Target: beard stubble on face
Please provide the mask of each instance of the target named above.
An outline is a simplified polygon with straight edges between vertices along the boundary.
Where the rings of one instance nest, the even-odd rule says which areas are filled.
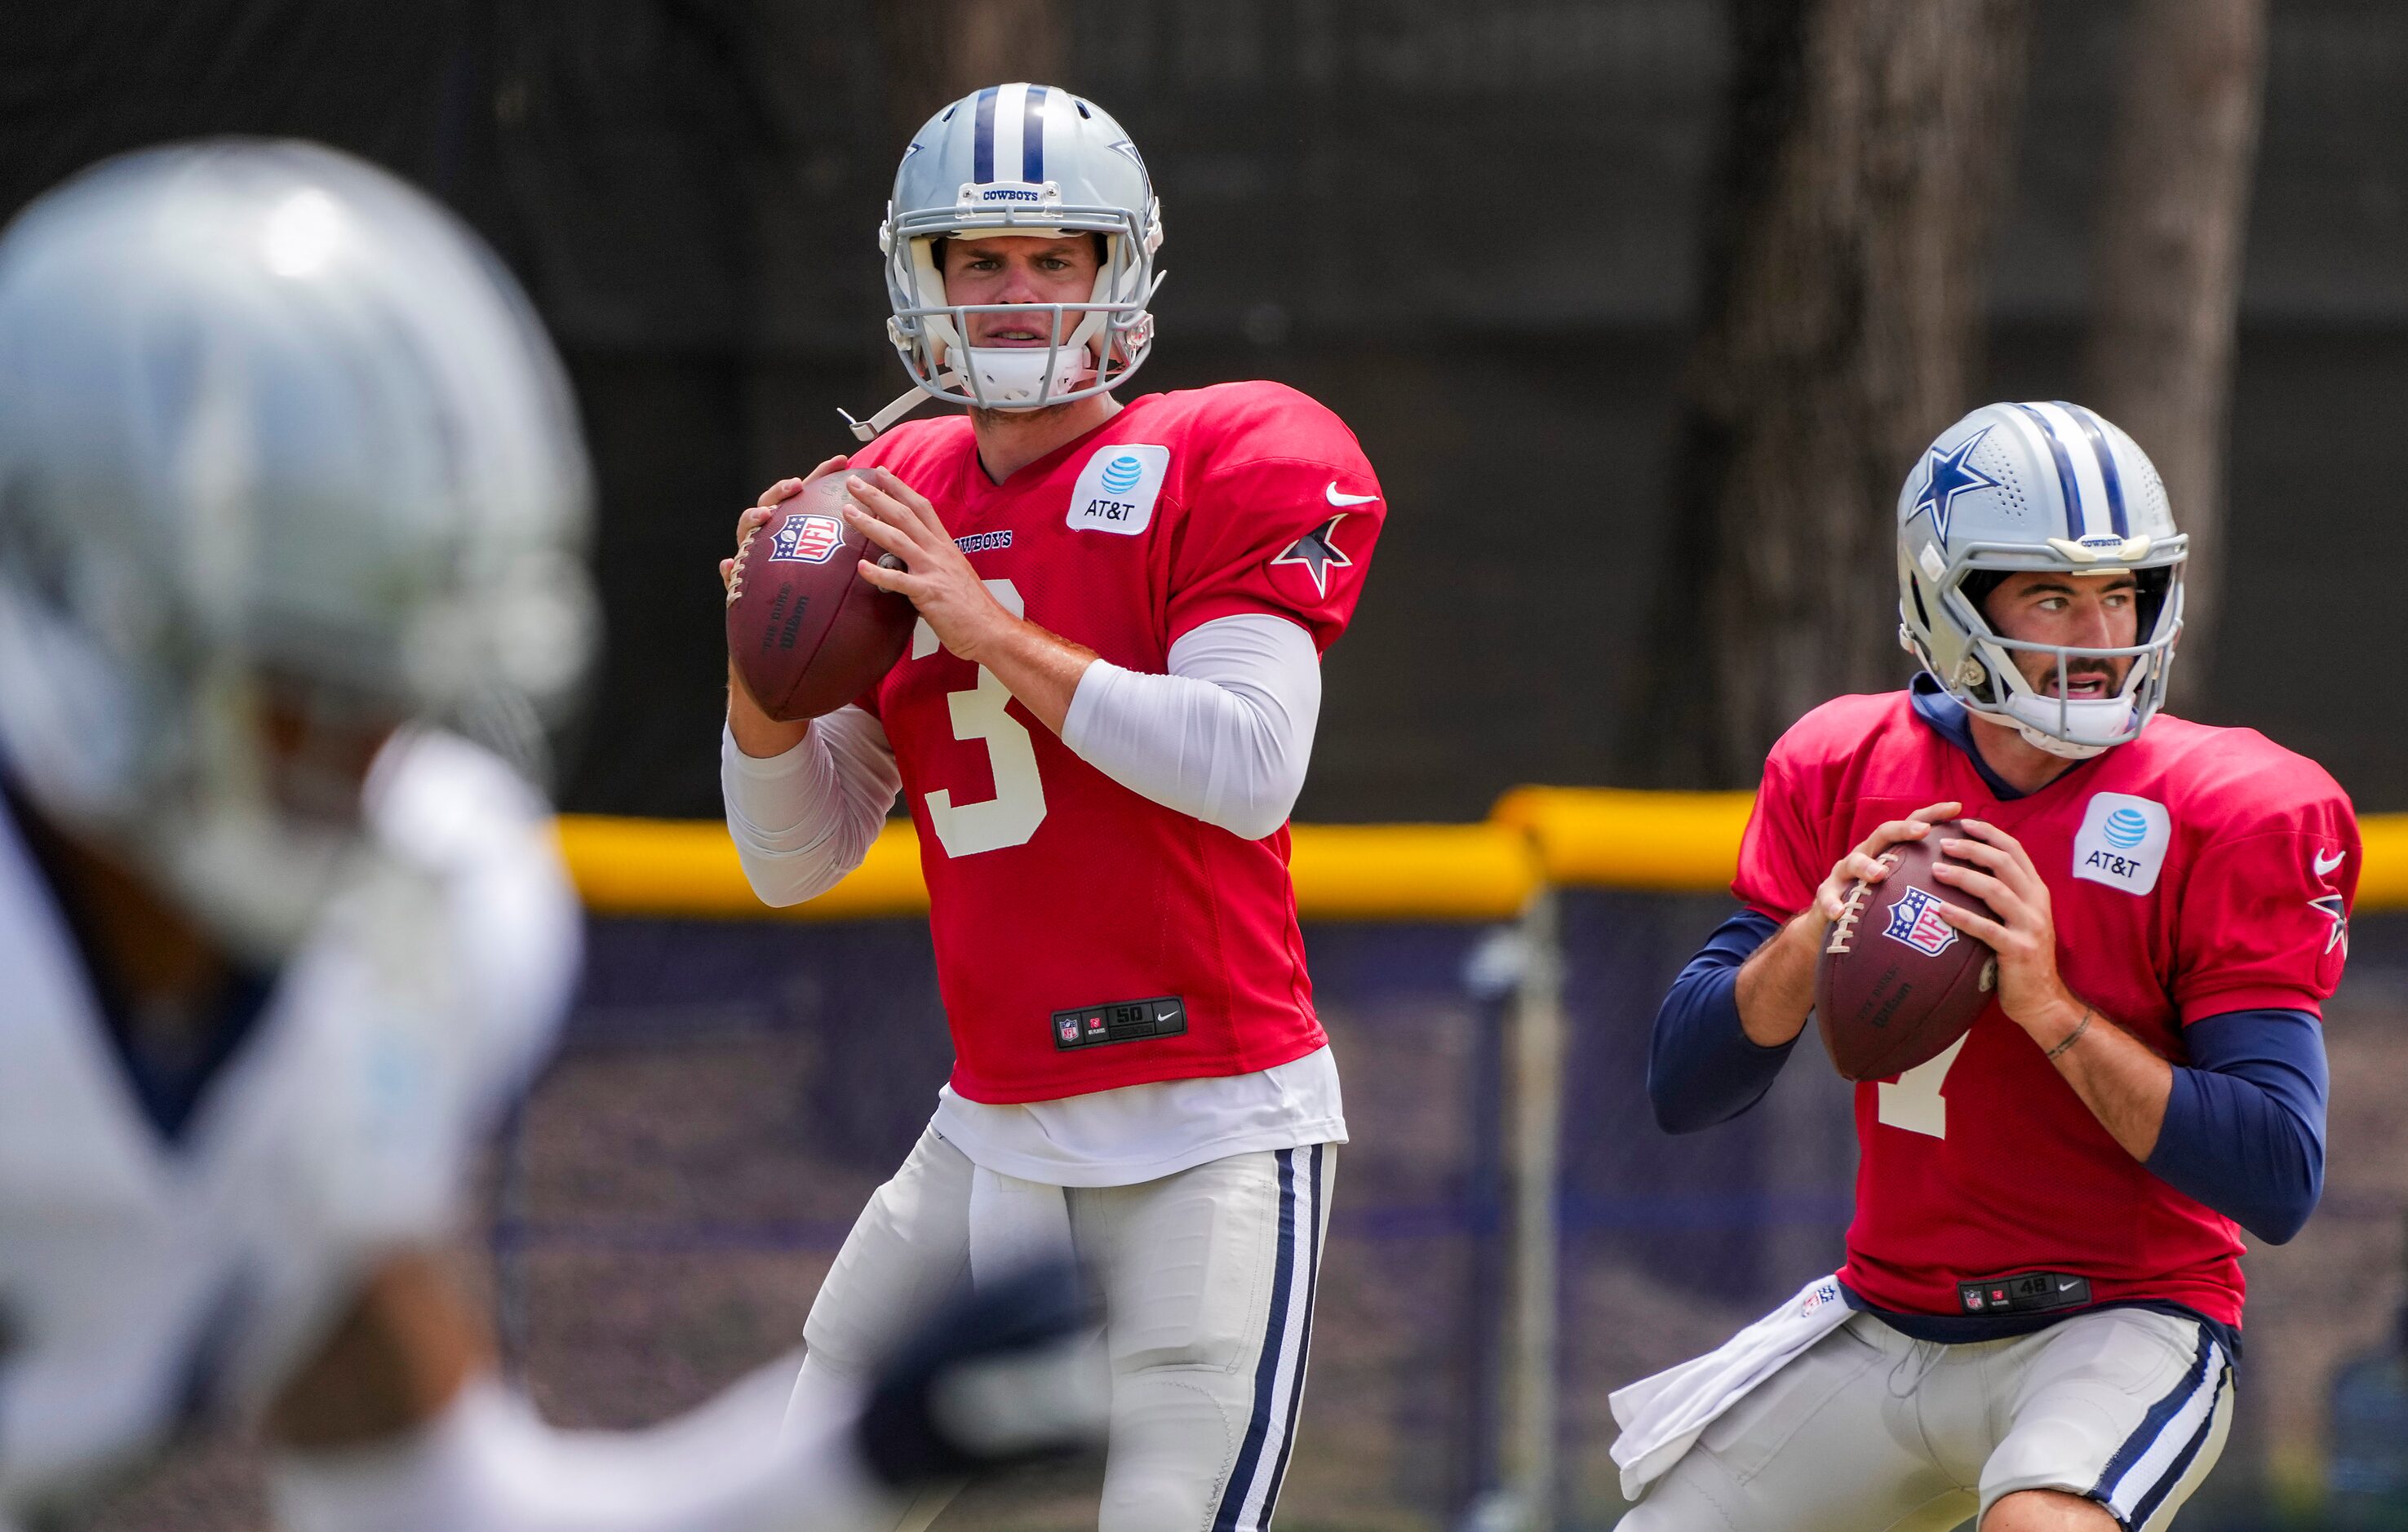
[[[975,427],[991,430],[1000,427],[1020,427],[1058,418],[1085,400],[1082,399],[1046,405],[1036,408],[1009,409],[971,406],[968,410]]]
[[[2119,692],[2134,660],[2129,656],[2114,659],[2087,658],[2068,659],[2065,667],[2065,681],[2068,691],[2073,691],[2085,679],[2098,679],[2104,683],[2097,697],[2113,696]],[[2014,661],[2030,690],[2043,696],[2056,697],[2058,677],[2057,656],[2046,651],[2016,651]]]
[[[2094,657],[2069,658],[2065,663],[2064,682],[2070,693],[2086,679],[2097,679],[2104,683],[2099,692],[2088,695],[2106,697],[2119,694],[2137,657],[2128,655],[2113,658]],[[2037,694],[2053,697],[2057,694],[2058,672],[2057,654],[2044,651],[2011,650],[2010,658],[2028,687]],[[2009,632],[1991,604],[2011,577],[2004,574],[1990,574],[1976,590],[1970,578],[1966,589],[1976,609],[1994,633],[2005,635]],[[2137,635],[2125,642],[2137,641]]]

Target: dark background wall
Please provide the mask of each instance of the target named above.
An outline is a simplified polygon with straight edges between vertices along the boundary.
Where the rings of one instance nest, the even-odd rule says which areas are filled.
[[[1717,0],[1071,0],[1067,83],[1111,107],[1145,149],[1168,209],[1161,340],[1144,388],[1269,375],[1315,392],[1355,425],[1390,491],[1391,521],[1354,631],[1329,658],[1326,715],[1301,816],[1332,820],[1473,817],[1512,782],[1612,780],[1663,529],[1670,398],[1689,323],[1699,184],[1716,135],[1727,53]],[[719,557],[735,513],[765,481],[847,446],[833,408],[881,404],[901,381],[882,345],[874,231],[895,154],[867,0],[460,0],[415,6],[198,0],[19,10],[0,69],[0,210],[108,151],[202,132],[301,133],[375,157],[446,198],[480,228],[523,278],[568,357],[602,478],[598,562],[611,631],[587,720],[563,748],[567,805],[609,812],[715,815]],[[2205,714],[2263,730],[2328,762],[2367,809],[2408,809],[2408,736],[2389,663],[2408,547],[2392,453],[2408,405],[2408,13],[2383,0],[2286,0],[2273,10],[2264,141],[2249,240],[2232,450],[2231,588]],[[2073,389],[2089,232],[2117,68],[2115,7],[2042,0],[2025,136],[1996,268],[1990,391],[2050,397]]]

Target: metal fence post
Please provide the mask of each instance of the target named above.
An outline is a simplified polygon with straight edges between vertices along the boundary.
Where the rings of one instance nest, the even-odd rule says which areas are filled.
[[[1513,1180],[1512,1300],[1502,1463],[1515,1523],[1523,1532],[1550,1532],[1557,1525],[1558,1347],[1562,1072],[1566,1033],[1556,894],[1543,886],[1532,898],[1524,917],[1522,968],[1512,1037],[1510,1143]]]

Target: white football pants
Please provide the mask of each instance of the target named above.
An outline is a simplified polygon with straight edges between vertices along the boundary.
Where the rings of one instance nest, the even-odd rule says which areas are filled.
[[[2231,1419],[2230,1358],[2197,1322],[2154,1311],[2114,1308],[2075,1317],[2031,1336],[1991,1342],[1940,1344],[1911,1340],[1870,1315],[1857,1314],[1732,1406],[1617,1525],[1631,1532],[1945,1532],[2014,1491],[2046,1488],[2100,1501],[2129,1532],[2156,1532],[2169,1525],[2220,1454]]]
[[[1102,1279],[1107,1301],[1106,1342],[1113,1375],[1108,1454],[1099,1521],[1101,1532],[1258,1532],[1268,1525],[1290,1453],[1303,1389],[1319,1259],[1328,1220],[1336,1145],[1230,1155],[1148,1183],[1066,1190],[1070,1238],[1081,1264]],[[863,1211],[817,1296],[806,1324],[807,1351],[789,1416],[808,1414],[831,1389],[853,1394],[910,1324],[970,1278],[972,1180],[984,1173],[931,1128]],[[924,1494],[896,1525],[899,1532],[925,1527],[953,1493]]]

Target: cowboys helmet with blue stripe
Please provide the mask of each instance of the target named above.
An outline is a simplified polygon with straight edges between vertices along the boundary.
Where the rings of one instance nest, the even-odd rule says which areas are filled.
[[[1940,435],[1907,478],[1897,506],[1901,644],[1969,709],[2006,719],[2035,747],[2081,759],[2136,737],[2162,705],[2182,619],[2182,572],[2187,538],[2177,531],[2160,478],[2145,453],[2119,428],[2086,408],[2063,402],[1998,403],[1975,409]],[[2050,569],[2080,577],[2130,571],[2139,587],[2137,643],[2128,648],[2093,650],[2004,638],[1986,619],[1979,600],[2005,573]],[[2124,686],[2113,696],[2079,700],[2066,696],[2066,669],[2076,659],[2130,659]],[[2059,669],[2058,695],[2036,693],[2012,661],[2014,651],[2048,652]]]
[[[1159,282],[1154,260],[1163,239],[1162,213],[1140,156],[1119,123],[1093,103],[1055,87],[1019,82],[985,87],[945,107],[918,131],[901,161],[880,238],[892,309],[887,331],[916,387],[867,421],[847,420],[859,439],[869,440],[926,398],[989,408],[1035,409],[1099,394],[1127,380],[1150,351],[1154,322],[1147,308]],[[1102,236],[1103,257],[1090,298],[1076,304],[963,306],[948,303],[936,249],[947,237],[1002,235],[1059,237],[1080,232]],[[969,312],[1050,309],[1054,344],[1046,348],[972,348],[966,343]]]
[[[308,928],[329,886],[366,851],[328,775],[305,812],[276,786],[322,741],[366,738],[410,718],[448,718],[530,755],[540,749],[542,720],[569,699],[599,632],[580,554],[589,515],[589,466],[563,368],[520,289],[477,236],[427,197],[373,165],[308,143],[221,139],[144,150],[92,167],[32,204],[0,240],[0,743],[12,780],[55,819],[114,846],[245,950],[273,957]],[[299,761],[278,761],[257,720],[270,700],[303,743]]]

